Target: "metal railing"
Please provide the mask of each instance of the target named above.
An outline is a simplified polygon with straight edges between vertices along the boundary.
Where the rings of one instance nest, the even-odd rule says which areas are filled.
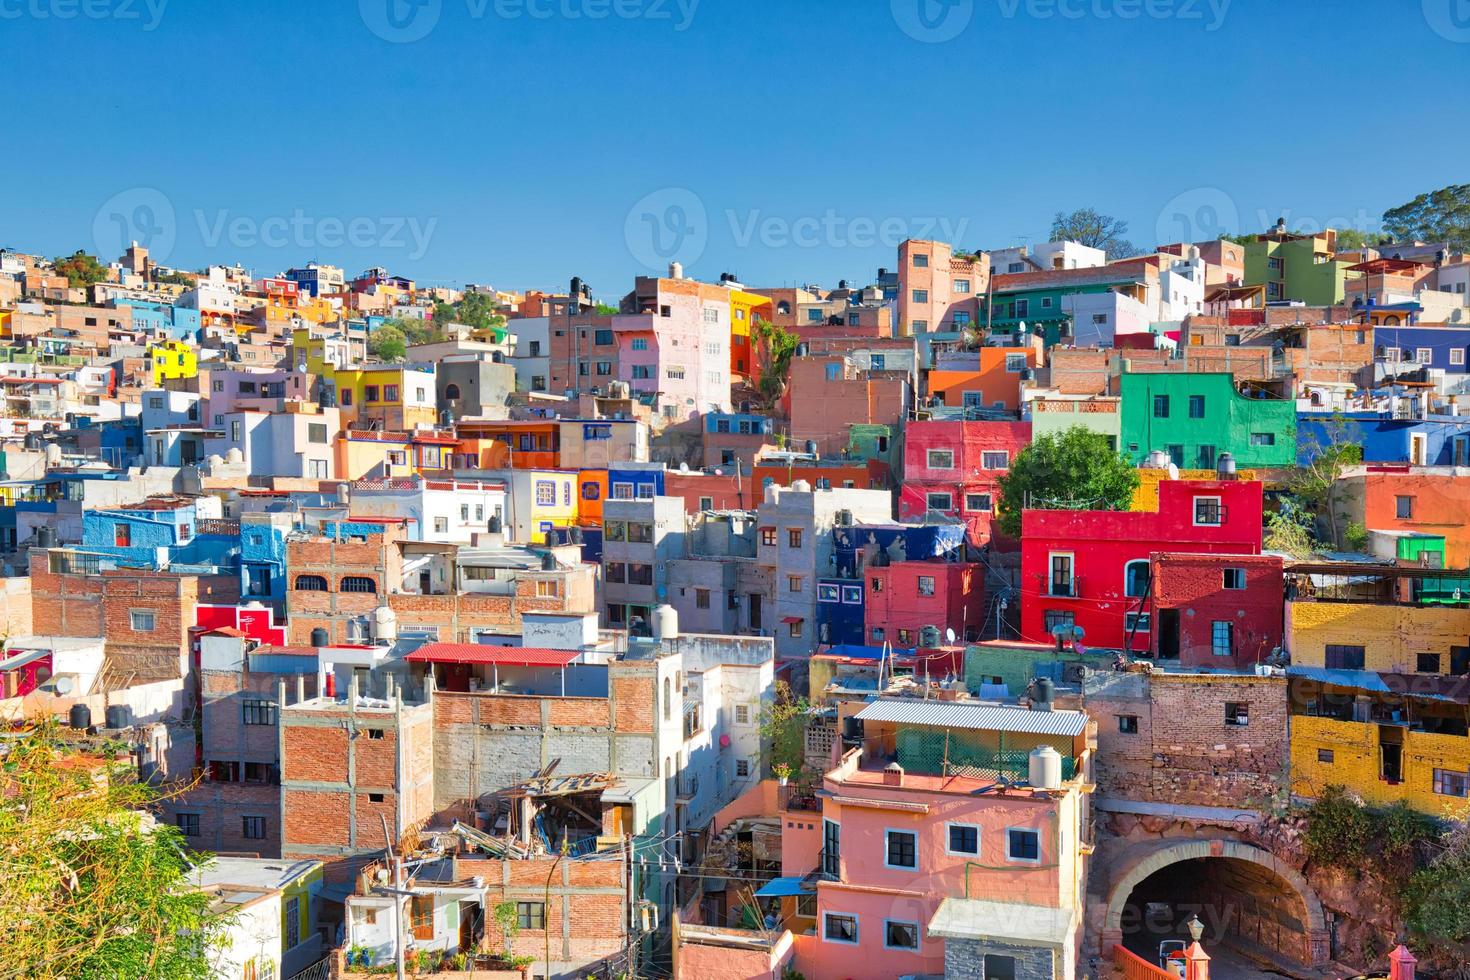
[[[1125,980],[1178,980],[1177,976],[1150,963],[1120,945],[1114,945],[1112,952],[1113,960],[1120,970]]]

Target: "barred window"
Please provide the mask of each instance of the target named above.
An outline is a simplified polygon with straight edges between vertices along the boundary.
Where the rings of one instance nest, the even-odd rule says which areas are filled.
[[[340,581],[339,592],[344,593],[377,593],[376,582],[371,578],[363,576],[346,576]]]
[[[251,725],[273,726],[278,724],[277,705],[274,701],[259,699],[245,699],[243,703],[243,724]]]
[[[327,591],[327,584],[326,580],[323,576],[303,574],[296,577],[295,588],[298,591],[314,591],[323,592]]]

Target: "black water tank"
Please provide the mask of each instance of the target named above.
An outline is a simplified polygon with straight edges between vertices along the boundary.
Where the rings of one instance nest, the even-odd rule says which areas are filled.
[[[108,729],[122,729],[131,728],[133,724],[133,718],[132,709],[128,704],[108,706],[105,712],[105,724]]]
[[[317,627],[312,630],[310,638],[312,647],[325,647],[330,645],[330,634],[325,628]]]
[[[42,526],[36,529],[36,543],[38,547],[45,548],[53,548],[57,546],[57,537],[56,530],[50,526]]]
[[[582,527],[578,526],[574,526],[569,530],[570,543],[578,545],[583,544],[584,539]]]
[[[492,514],[488,523],[488,532],[494,534],[498,534],[502,532],[503,524],[501,517],[497,514]]]
[[[84,730],[91,726],[91,715],[90,708],[85,703],[75,703],[70,710],[68,720],[69,727],[76,730]]]

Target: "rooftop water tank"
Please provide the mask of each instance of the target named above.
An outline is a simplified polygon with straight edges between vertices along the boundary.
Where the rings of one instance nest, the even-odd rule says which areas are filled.
[[[373,620],[374,638],[381,643],[391,644],[396,641],[398,633],[396,612],[386,603],[374,609]]]
[[[652,615],[652,622],[653,638],[660,640],[668,640],[677,639],[679,635],[678,613],[671,605],[662,604],[654,608]]]
[[[1028,782],[1033,788],[1053,790],[1061,788],[1062,778],[1062,759],[1060,753],[1052,746],[1044,745],[1030,751],[1028,762]]]

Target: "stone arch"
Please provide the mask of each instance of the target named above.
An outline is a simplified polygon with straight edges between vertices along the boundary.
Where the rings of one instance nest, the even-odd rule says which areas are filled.
[[[1272,872],[1296,893],[1305,906],[1309,965],[1321,965],[1330,958],[1329,936],[1322,906],[1312,887],[1299,872],[1262,848],[1229,839],[1183,841],[1163,846],[1136,860],[1116,875],[1110,891],[1102,938],[1105,953],[1122,939],[1122,921],[1126,904],[1136,888],[1153,874],[1173,864],[1196,859],[1217,858],[1233,859],[1258,865]]]

